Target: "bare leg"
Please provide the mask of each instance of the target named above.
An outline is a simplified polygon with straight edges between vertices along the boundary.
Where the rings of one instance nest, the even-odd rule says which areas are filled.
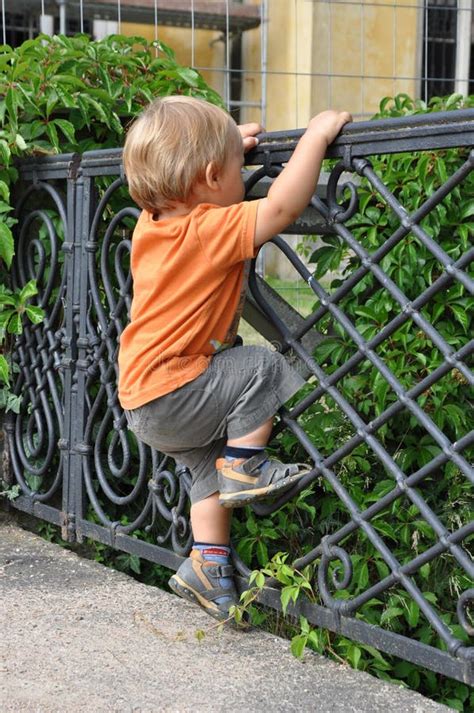
[[[212,544],[228,545],[230,537],[231,510],[224,508],[218,503],[219,493],[215,493],[210,496],[192,505],[191,510],[191,521],[194,539],[197,542],[202,542]]]
[[[230,538],[231,510],[220,505],[218,501],[219,493],[214,494],[192,505],[191,510],[191,521],[194,541],[215,544],[228,545]],[[228,445],[235,447],[261,447],[266,445],[270,436],[273,425],[273,418],[271,418],[254,431],[242,437],[228,440]]]

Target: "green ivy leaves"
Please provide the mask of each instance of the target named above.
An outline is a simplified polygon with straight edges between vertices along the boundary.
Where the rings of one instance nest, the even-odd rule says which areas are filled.
[[[92,41],[85,35],[70,37],[40,35],[17,48],[3,47],[0,57],[0,116],[2,123],[11,133],[10,144],[19,136],[17,149],[52,152],[81,150],[81,132],[86,128],[99,141],[109,138],[108,145],[120,145],[123,134],[122,118],[134,116],[156,96],[178,93],[197,95],[222,106],[220,96],[208,86],[196,70],[179,65],[173,51],[162,42],[151,42],[139,37],[111,36],[99,41]],[[105,127],[113,132],[111,137],[103,131]]]
[[[0,341],[3,341],[6,332],[12,334],[20,334],[22,330],[21,317],[23,313],[27,315],[33,324],[38,324],[44,319],[44,312],[41,307],[27,304],[28,300],[38,293],[35,281],[31,280],[18,292],[14,293],[4,286],[0,284]]]

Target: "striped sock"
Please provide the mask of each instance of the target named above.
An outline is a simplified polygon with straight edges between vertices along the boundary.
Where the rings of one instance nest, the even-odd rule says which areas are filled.
[[[229,461],[240,458],[248,459],[257,454],[265,450],[265,446],[246,447],[242,446],[236,447],[226,446],[224,452],[224,458]]]

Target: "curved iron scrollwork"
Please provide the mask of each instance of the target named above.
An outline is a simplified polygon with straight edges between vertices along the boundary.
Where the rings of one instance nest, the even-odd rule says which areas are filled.
[[[46,181],[36,180],[33,185],[19,187],[15,215],[18,221],[15,257],[12,267],[12,286],[19,289],[31,280],[36,280],[38,295],[32,302],[44,310],[44,322],[35,325],[24,319],[22,334],[16,340],[12,354],[14,383],[11,391],[20,398],[19,413],[7,412],[5,422],[13,476],[21,487],[22,494],[33,502],[49,502],[53,500],[60,506],[61,487],[63,474],[63,455],[66,445],[63,431],[64,413],[63,396],[65,385],[64,371],[70,366],[64,353],[68,346],[65,305],[67,290],[67,274],[64,268],[64,257],[69,247],[65,240],[67,232],[67,221],[64,194],[60,186],[51,185]]]
[[[148,533],[157,531],[154,538],[159,545],[169,544],[177,555],[182,556],[189,551],[191,543],[188,496],[190,485],[190,476],[186,468],[177,466],[172,469],[166,468],[168,459],[137,440],[128,428],[117,397],[118,369],[117,362],[119,338],[129,319],[131,304],[131,276],[129,264],[131,226],[138,216],[138,209],[130,206],[117,211],[110,220],[103,220],[123,186],[123,180],[119,177],[104,190],[93,214],[87,244],[89,301],[86,321],[83,331],[85,351],[85,389],[88,408],[85,414],[83,447],[88,454],[84,461],[84,480],[90,504],[101,523],[107,527],[114,525],[114,534],[129,534],[142,527]],[[121,519],[114,521],[118,513]]]
[[[188,555],[192,544],[192,533],[189,520],[186,512],[191,484],[191,477],[187,467],[177,464],[174,473],[168,470],[155,471],[152,479],[147,483],[152,496],[152,511],[151,524],[144,529],[149,532],[155,523],[156,516],[160,514],[165,521],[170,523],[166,532],[162,535],[157,535],[157,543],[164,544],[170,540],[174,552],[182,556]]]
[[[474,588],[467,590],[461,594],[458,600],[457,609],[457,613],[459,621],[461,625],[469,636],[474,637],[474,626],[469,622],[466,614],[468,607],[474,605]]]
[[[336,590],[340,591],[348,588],[352,579],[353,571],[352,561],[346,550],[339,546],[329,544],[327,536],[322,539],[322,548],[323,552],[318,567],[318,572],[317,576],[319,589],[322,598],[326,606],[340,613],[346,613],[348,609],[348,603],[343,600],[336,600],[332,595],[328,586],[330,573],[329,568],[331,562],[336,561],[341,561],[343,568],[341,577],[338,570],[334,570],[331,575],[332,583]]]
[[[350,219],[357,211],[359,206],[357,187],[350,181],[345,182],[341,187],[340,191],[343,192],[347,189],[350,193],[350,199],[342,204],[338,203],[338,183],[341,175],[349,169],[344,162],[341,162],[331,171],[327,186],[327,195],[326,199],[327,209],[327,218],[329,223],[337,222],[344,223]]]

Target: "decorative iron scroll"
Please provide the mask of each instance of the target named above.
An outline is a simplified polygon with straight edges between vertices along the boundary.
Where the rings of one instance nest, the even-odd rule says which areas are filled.
[[[468,389],[474,381],[470,365],[474,344],[470,330],[454,342],[427,316],[427,307],[452,288],[467,296],[474,294],[472,224],[469,220],[471,245],[454,256],[445,251],[425,222],[433,213],[442,216],[443,201],[455,192],[472,201],[473,151],[436,189],[418,200],[415,210],[406,208],[402,192],[391,191],[371,164],[371,155],[474,146],[474,112],[470,110],[348,125],[328,152],[328,157],[342,160],[332,167],[324,196],[318,190],[302,223],[287,230],[336,240],[349,254],[336,285],[317,279],[306,262],[279,236],[273,242],[314,292],[315,309],[305,318],[276,298],[252,271],[249,286],[256,328],[280,342],[282,351],[300,364],[309,381],[300,398],[282,411],[274,436],[289,434],[315,466],[299,485],[276,502],[254,506],[256,515],[266,517],[309,488],[318,515],[318,488],[329,488],[339,518],[315,536],[314,546],[292,562],[297,569],[311,564],[321,605],[299,602],[294,612],[304,614],[311,622],[458,679],[474,684],[474,654],[472,617],[474,570],[472,551],[474,521],[444,516],[431,496],[430,484],[455,477],[467,485],[472,499],[474,432],[466,430],[453,439],[451,428],[439,428],[428,400],[429,391],[451,377]],[[121,171],[121,153],[119,149],[21,163],[17,205],[19,219],[14,280],[17,286],[36,276],[39,288],[38,302],[48,313],[43,324],[26,327],[16,343],[14,357],[19,369],[14,393],[25,394],[19,415],[7,414],[6,422],[13,473],[23,492],[13,505],[62,526],[65,538],[81,540],[86,536],[175,569],[191,547],[189,504],[190,472],[134,439],[117,399],[117,345],[129,315],[132,290],[129,260],[132,231],[138,212],[126,194]],[[436,647],[395,633],[378,621],[376,626],[361,619],[363,608],[377,597],[382,600],[392,592],[404,593],[437,637]],[[414,380],[388,366],[382,347],[398,337],[403,329],[415,330],[437,354],[435,367]],[[257,167],[247,178],[248,196],[254,198],[260,184],[278,175],[295,146],[300,132],[262,135],[258,148],[248,156],[248,164]],[[386,269],[386,260],[408,239],[436,259],[437,270],[430,284],[406,285]],[[428,457],[420,467],[405,466],[398,451],[386,447],[383,435],[386,425],[405,417],[426,435]],[[371,248],[354,231],[362,186],[391,217],[391,235]],[[454,628],[423,589],[422,569],[441,558],[458,585],[453,591]],[[348,309],[349,301],[363,289],[368,301],[378,289],[390,308],[375,330],[362,330]],[[426,543],[407,543],[402,558],[383,525],[396,507],[418,521]],[[309,437],[305,424],[315,408],[336,410],[343,426],[338,444],[327,453],[323,437]],[[366,415],[347,383],[362,369],[374,370],[374,388],[383,381],[384,406]],[[344,469],[345,458],[363,452],[372,469],[367,488],[373,489],[370,506],[361,507]],[[354,587],[354,566],[358,545],[369,546],[380,569],[371,570],[363,587]],[[348,355],[340,362],[330,360],[324,341],[332,334],[342,342]],[[275,581],[261,595],[265,604],[280,607]],[[236,556],[242,586],[250,571]]]
[[[17,338],[13,354],[13,369],[16,380],[13,389],[15,394],[22,397],[20,414],[6,413],[5,426],[8,436],[11,473],[7,477],[14,476],[24,496],[16,503],[27,510],[41,503],[52,503],[60,510],[66,509],[63,488],[65,462],[64,455],[68,445],[67,428],[64,417],[64,392],[70,387],[69,352],[66,303],[69,284],[65,256],[68,250],[67,233],[67,209],[65,199],[67,191],[64,180],[54,181],[48,173],[43,171],[43,175],[36,177],[19,195],[16,205],[16,216],[19,222],[15,249],[16,255],[12,268],[12,287],[21,287],[31,280],[35,279],[39,292],[36,302],[45,312],[44,322],[36,325],[25,324],[23,333]]]

